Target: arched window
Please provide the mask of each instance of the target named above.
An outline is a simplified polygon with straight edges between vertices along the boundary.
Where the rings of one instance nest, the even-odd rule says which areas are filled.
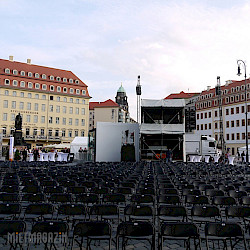
[[[13,70],[13,74],[16,75],[18,74],[18,71],[17,70]]]
[[[42,87],[43,90],[46,90],[47,89],[47,85],[45,84],[43,84]]]
[[[35,73],[35,77],[38,78],[41,76],[37,73]]]
[[[42,79],[46,79],[46,75],[44,74],[42,74]]]
[[[50,91],[54,91],[54,86],[52,85],[50,85]]]
[[[18,81],[17,80],[13,80],[13,86],[17,86],[18,85]]]
[[[59,86],[57,86],[57,92],[61,92],[61,87]]]
[[[9,68],[5,68],[5,73],[10,74],[10,69]]]
[[[54,76],[52,74],[50,77],[50,80],[54,80]]]

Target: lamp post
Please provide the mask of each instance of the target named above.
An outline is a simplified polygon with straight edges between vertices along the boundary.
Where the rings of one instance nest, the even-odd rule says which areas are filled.
[[[241,63],[244,67],[245,73],[244,77],[245,79],[245,118],[246,116],[245,125],[245,129],[246,133],[245,137],[246,145],[246,163],[248,164],[249,159],[248,148],[248,116],[247,99],[247,91],[246,74],[246,65],[244,61],[242,60],[237,60],[238,67],[238,71],[237,75],[240,76],[241,74],[241,68],[240,70]]]

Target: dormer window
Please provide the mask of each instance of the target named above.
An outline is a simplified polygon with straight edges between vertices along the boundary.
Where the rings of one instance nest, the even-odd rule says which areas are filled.
[[[82,90],[82,95],[85,95],[86,93],[86,91],[84,90]]]
[[[78,84],[79,84],[79,80],[75,80],[75,83]]]
[[[47,85],[45,84],[43,84],[42,87],[43,90],[47,90]]]
[[[10,80],[9,79],[5,79],[5,85],[10,85]]]
[[[54,86],[52,85],[50,85],[50,91],[54,91]]]
[[[54,76],[52,74],[50,77],[50,80],[54,80]]]
[[[63,78],[63,82],[67,82],[67,78]]]
[[[59,86],[57,86],[57,92],[61,92],[61,87]]]
[[[80,90],[78,89],[76,89],[76,94],[80,94]]]
[[[10,74],[10,70],[11,69],[7,68],[5,69],[5,73]]]
[[[17,80],[13,80],[13,86],[17,86],[18,85],[18,81]]]
[[[28,72],[28,77],[32,77],[34,75],[30,72]]]
[[[245,85],[241,85],[241,90],[245,90]]]
[[[74,93],[74,89],[72,88],[70,88],[70,93],[73,94]]]
[[[33,87],[33,83],[32,82],[28,82],[28,88],[32,88]]]
[[[23,81],[20,82],[20,87],[25,87],[25,82]]]
[[[73,79],[69,79],[69,83],[73,83]]]
[[[21,71],[20,74],[21,76],[25,76],[25,72],[23,71]]]
[[[39,83],[35,83],[35,87],[36,89],[40,89],[40,84]]]
[[[59,77],[56,78],[57,81],[61,81],[61,78]]]
[[[67,88],[65,86],[63,89],[64,94],[65,93],[67,93]]]
[[[46,79],[46,75],[44,74],[42,74],[42,79]]]
[[[16,75],[18,74],[18,71],[17,70],[13,70],[13,74]]]
[[[41,76],[37,73],[35,73],[35,77],[38,78]]]

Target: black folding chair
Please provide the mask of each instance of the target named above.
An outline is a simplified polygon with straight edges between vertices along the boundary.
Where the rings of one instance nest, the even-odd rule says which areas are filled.
[[[109,244],[109,249],[111,249],[111,235],[112,233],[110,224],[108,222],[98,221],[88,221],[84,222],[80,222],[78,223],[74,226],[72,244],[72,250],[74,246],[75,241],[82,250],[83,245],[83,241],[85,237],[87,240],[87,249],[90,249],[91,243],[94,240],[107,240]]]
[[[239,225],[235,223],[221,222],[215,222],[211,223],[207,223],[205,227],[206,246],[208,250],[210,249],[209,242],[210,241],[217,241],[218,243],[218,249],[220,248],[219,241],[221,240],[223,243],[223,249],[227,248],[227,240],[229,240],[231,249],[233,249],[241,240],[243,241],[243,245],[239,246],[241,250],[242,249],[245,248],[243,249],[247,250],[245,238],[242,229]],[[213,245],[213,249],[215,249],[214,243]],[[233,242],[234,239],[234,244]]]
[[[21,205],[16,203],[2,203],[4,204],[0,204],[0,218],[3,219],[9,219],[7,218],[14,220],[18,219],[20,215],[21,211]]]
[[[44,216],[50,216],[50,217],[46,219],[52,219],[53,215],[54,208],[52,204],[44,203],[38,203],[34,204],[31,204],[26,207],[24,215],[24,219],[26,220],[31,219],[32,221],[37,220],[45,220],[46,217]]]
[[[150,222],[134,221],[136,222],[126,221],[128,222],[123,222],[119,224],[117,228],[116,241],[116,249],[120,249],[119,242],[121,237],[122,239],[122,250],[125,250],[126,245],[127,245],[129,240],[132,240],[145,241],[145,240],[150,243],[151,249],[155,249],[155,230],[153,226]]]
[[[184,206],[176,205],[160,205],[158,209],[158,213],[157,214],[159,222],[159,224],[160,226],[162,222],[167,221],[187,221],[187,211],[185,207]]]

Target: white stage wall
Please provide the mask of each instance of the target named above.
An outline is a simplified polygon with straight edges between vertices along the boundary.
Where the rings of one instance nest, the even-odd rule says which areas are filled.
[[[108,162],[121,162],[121,149],[123,138],[125,135],[125,131],[129,129],[129,138],[132,132],[134,134],[135,146],[135,151],[136,161],[139,161],[139,124],[135,123],[115,123],[101,122],[97,122],[96,135],[96,161],[101,162],[99,161]]]

